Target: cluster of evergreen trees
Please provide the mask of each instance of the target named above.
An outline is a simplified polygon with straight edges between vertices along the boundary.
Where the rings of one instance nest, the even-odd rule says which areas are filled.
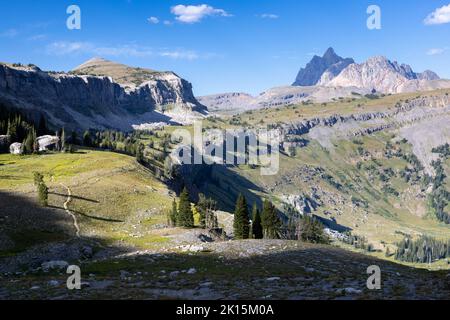
[[[234,239],[247,239],[251,238],[258,239],[266,238],[267,239],[274,239],[279,238],[279,235],[282,224],[277,212],[273,204],[266,200],[263,205],[263,209],[261,213],[256,204],[253,207],[251,220],[246,199],[241,193],[237,200],[234,215]]]
[[[424,236],[416,240],[412,240],[411,238],[407,237],[399,243],[397,245],[398,248],[395,255],[395,259],[406,262],[417,263],[431,263],[438,260],[448,258],[450,257],[450,241],[446,242],[440,241],[433,238],[426,236]]]
[[[363,236],[355,235],[350,232],[346,232],[345,234],[345,238],[343,238],[343,242],[352,246],[357,249],[366,250],[364,251],[372,252],[373,250],[373,245],[369,243],[367,239]]]
[[[450,214],[444,211],[450,200],[450,193],[446,190],[445,185],[445,180],[447,176],[443,167],[442,159],[447,159],[450,155],[450,146],[447,144],[439,147],[432,150],[433,153],[439,153],[441,158],[440,159],[431,163],[435,170],[436,175],[432,179],[433,186],[433,190],[430,196],[432,206],[435,212],[437,219],[447,224],[450,224]]]
[[[194,228],[194,216],[191,204],[188,190],[185,187],[180,195],[180,199],[178,205],[177,204],[175,199],[174,199],[171,212],[169,216],[170,222],[172,226],[182,227],[189,228]]]
[[[48,133],[45,117],[42,114],[37,125],[21,112],[7,107],[3,105],[0,105],[0,135],[7,135],[9,138],[6,145],[1,146],[2,148],[0,152],[9,152],[9,145],[17,142],[22,143],[22,152],[25,154],[31,154],[39,151],[39,146],[37,142],[37,137]]]

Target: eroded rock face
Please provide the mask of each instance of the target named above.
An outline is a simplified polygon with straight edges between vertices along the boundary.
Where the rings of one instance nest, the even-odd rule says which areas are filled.
[[[359,64],[354,63],[348,66],[337,76],[330,81],[321,83],[324,85],[334,87],[351,87],[366,88],[373,89],[379,92],[388,93],[397,93],[418,91],[425,90],[431,90],[437,88],[445,88],[450,86],[450,84],[443,80],[441,82],[437,74],[429,70],[422,73],[415,73],[410,66],[405,64],[399,64],[395,61],[391,61],[386,58],[381,56],[369,58],[366,62]]]
[[[178,108],[194,112],[207,110],[194,97],[191,84],[171,72],[155,73],[148,76],[145,81],[134,87],[117,83],[111,77],[75,74],[43,72],[38,68],[6,65],[0,63],[0,101],[10,106],[29,110],[36,113],[44,113],[49,117],[49,122],[57,126],[64,126],[70,129],[109,128],[126,129],[121,124],[121,120],[125,121],[132,118],[134,124],[138,124],[140,117],[151,112],[168,108]],[[153,119],[149,117],[143,117],[143,123]]]

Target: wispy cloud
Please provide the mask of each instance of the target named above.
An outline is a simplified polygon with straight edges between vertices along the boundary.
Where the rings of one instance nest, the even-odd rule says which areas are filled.
[[[424,21],[425,25],[436,25],[450,23],[450,4],[447,5],[439,8],[438,8],[433,12],[428,15]]]
[[[157,17],[150,17],[146,20],[150,23],[153,24],[159,24],[160,21],[159,20]]]
[[[269,13],[265,13],[258,16],[264,19],[278,19],[279,17],[280,16],[275,14]]]
[[[199,22],[204,18],[208,16],[214,16],[231,17],[232,15],[228,13],[224,10],[215,8],[206,4],[198,5],[197,6],[193,5],[177,5],[171,8],[171,13],[177,17],[175,19],[180,22],[185,23],[191,24]]]
[[[110,56],[117,57],[121,56],[140,57],[144,57],[153,55],[153,51],[148,48],[131,45],[111,46],[97,46],[92,43],[88,42],[73,42],[61,41],[59,42],[54,42],[48,45],[46,49],[47,53],[51,55],[56,55],[61,56],[65,55],[88,54],[98,56]]]
[[[177,50],[175,51],[165,51],[158,53],[163,57],[167,57],[178,60],[182,59],[185,60],[195,60],[201,57],[195,52],[193,51],[187,51]]]
[[[45,40],[47,37],[47,35],[43,34],[38,34],[36,35],[30,36],[28,39],[28,40],[35,41]]]
[[[14,38],[19,34],[18,30],[14,29],[8,29],[8,30],[1,32],[0,30],[0,37],[9,38]]]
[[[427,55],[433,56],[435,55],[439,55],[444,53],[446,49],[442,48],[432,48],[427,51]]]
[[[133,57],[137,58],[152,57],[161,57],[179,60],[187,60],[206,59],[218,56],[218,55],[210,53],[202,54],[192,50],[178,49],[173,50],[169,49],[155,49],[148,47],[136,45],[103,46],[98,46],[90,42],[71,42],[62,41],[49,44],[46,49],[47,54],[56,56],[75,55],[85,54],[88,55],[106,57]]]

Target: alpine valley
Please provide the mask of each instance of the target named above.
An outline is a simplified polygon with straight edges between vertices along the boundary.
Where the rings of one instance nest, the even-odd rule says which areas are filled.
[[[450,251],[450,82],[432,71],[420,71],[383,57],[374,57],[359,63],[350,58],[342,58],[330,47],[322,57],[316,56],[299,71],[293,85],[269,89],[257,96],[239,92],[196,97],[191,84],[174,73],[128,66],[96,57],[67,72],[42,71],[38,66],[7,63],[0,64],[0,253],[0,299],[449,299]],[[277,129],[281,134],[278,174],[261,176],[260,164],[239,163],[188,165],[175,162],[172,153],[179,143],[170,137],[178,129],[194,130],[193,121],[202,121],[204,130],[239,130]],[[81,290],[66,290],[66,268],[73,264],[80,266],[82,273]],[[380,266],[383,281],[380,291],[367,288],[367,267]]]

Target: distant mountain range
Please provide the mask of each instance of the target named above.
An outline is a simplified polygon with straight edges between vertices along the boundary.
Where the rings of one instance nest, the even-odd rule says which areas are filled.
[[[301,69],[293,86],[312,86],[316,85],[334,87],[353,87],[369,89],[384,93],[396,93],[425,90],[436,87],[440,87],[439,83],[431,83],[434,81],[440,80],[440,78],[435,72],[428,70],[421,73],[414,72],[410,66],[406,64],[400,64],[395,61],[391,61],[382,56],[378,56],[370,58],[364,63],[358,64],[351,58],[344,59],[336,54],[333,48],[329,48],[322,57],[314,56],[310,63],[308,63],[306,67]]]
[[[381,56],[373,57],[358,65],[352,58],[343,58],[336,54],[333,48],[329,48],[322,57],[316,56],[303,68],[299,72],[294,83],[290,86],[280,87],[269,89],[255,97],[242,93],[231,93],[212,95],[202,97],[198,100],[214,112],[225,113],[237,113],[242,111],[260,108],[298,103],[309,100],[317,102],[324,102],[341,97],[347,97],[357,93],[362,95],[374,92],[386,94],[390,94],[431,90],[450,87],[450,81],[441,79],[435,72],[428,70],[421,73],[414,72],[410,66],[393,61]]]
[[[133,125],[154,122],[188,123],[197,117],[202,117],[208,110],[196,100],[192,91],[192,85],[172,72],[162,72],[140,68],[134,68],[99,58],[94,58],[81,65],[68,73],[54,72],[45,72],[33,65],[24,66],[19,64],[0,64],[0,103],[8,106],[25,110],[32,116],[45,115],[53,126],[80,130],[89,128],[104,129],[108,128],[126,130],[131,130]]]

